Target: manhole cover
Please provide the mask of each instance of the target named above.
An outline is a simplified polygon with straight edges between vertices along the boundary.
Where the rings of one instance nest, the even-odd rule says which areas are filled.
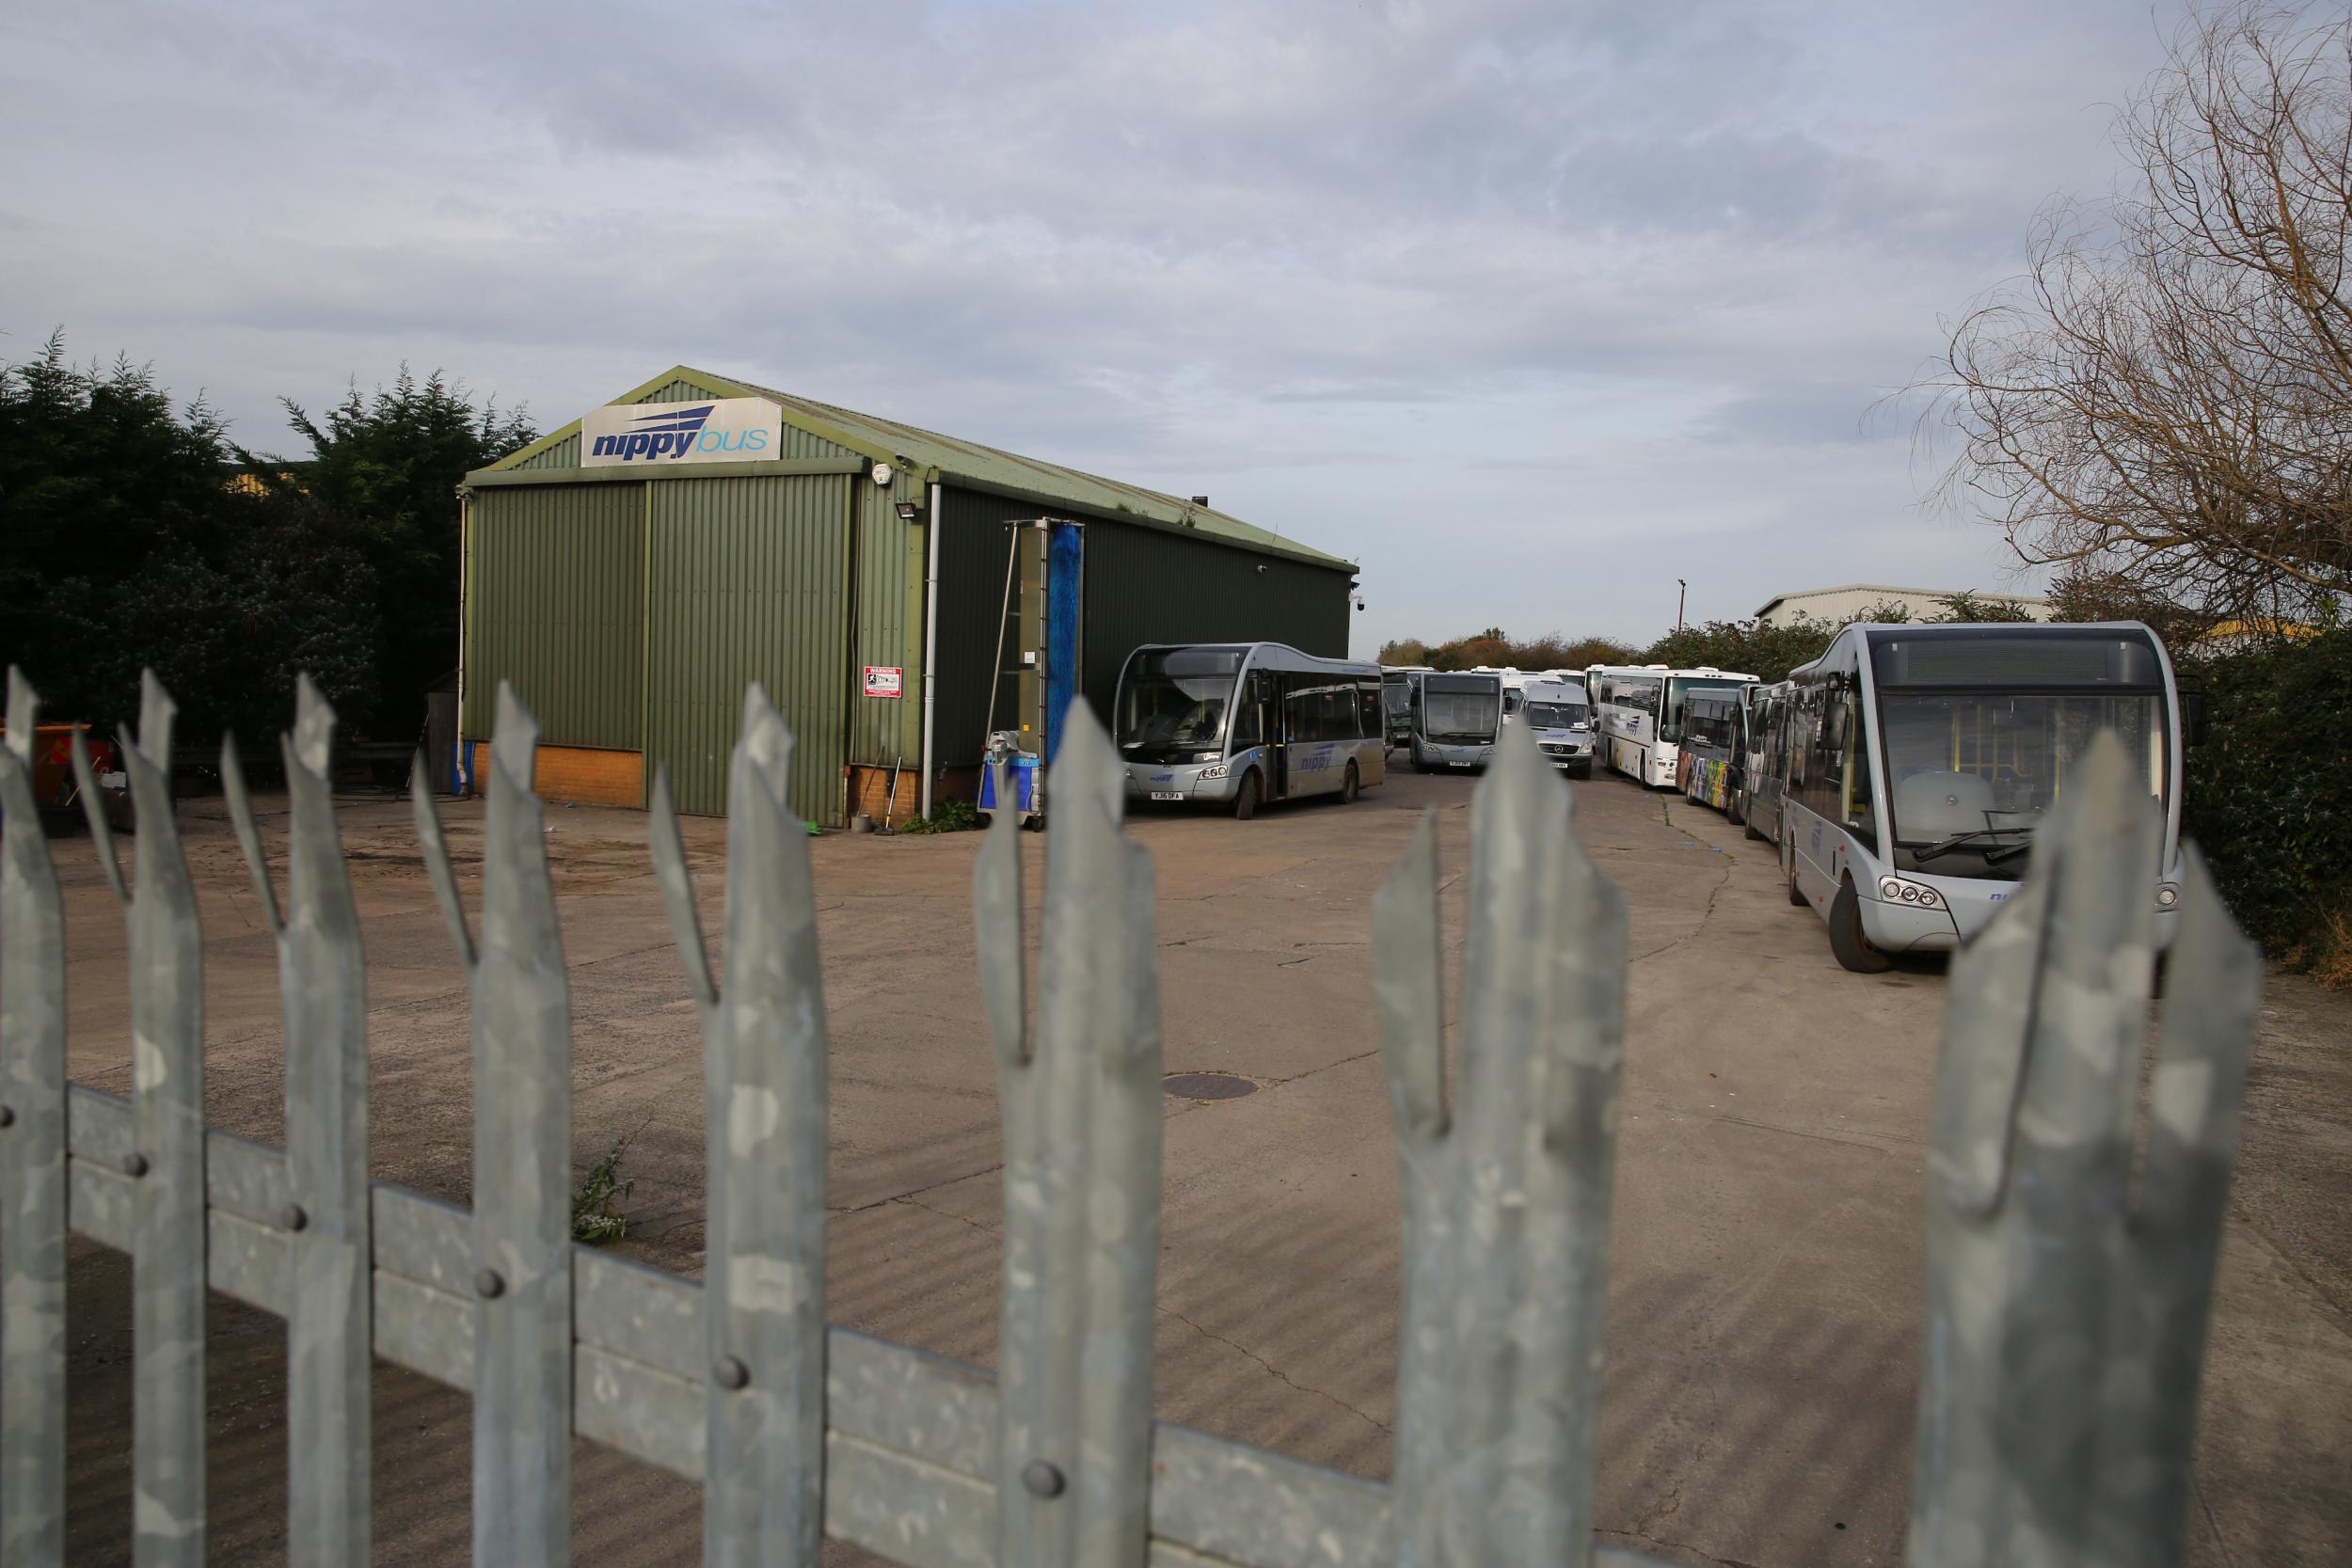
[[[1165,1095],[1200,1101],[1215,1101],[1240,1098],[1255,1092],[1259,1086],[1249,1079],[1234,1074],[1220,1072],[1184,1072],[1166,1075],[1162,1081]]]

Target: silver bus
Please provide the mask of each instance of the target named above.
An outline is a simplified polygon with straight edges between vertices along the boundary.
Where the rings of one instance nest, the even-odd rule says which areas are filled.
[[[1452,767],[1480,768],[1491,760],[1502,722],[1502,678],[1496,673],[1432,672],[1418,677],[1409,745],[1412,767],[1422,772]]]
[[[1427,667],[1385,667],[1382,672],[1385,745],[1391,749],[1409,745],[1414,687],[1419,677],[1428,673]]]
[[[2153,631],[2137,622],[2090,625],[1851,625],[1843,629],[1820,657],[1791,673],[1792,695],[1779,715],[1784,793],[1781,856],[1792,904],[1813,907],[1827,922],[1833,953],[1846,969],[1870,974],[1889,967],[1892,954],[1957,948],[1981,930],[2022,880],[2041,816],[2058,800],[2097,734],[2119,734],[2164,819],[2155,927],[2160,944],[2169,944],[2178,919],[2183,757],[2178,697],[2168,656]]]
[[[1229,807],[1237,818],[1248,820],[1262,803],[1313,795],[1335,795],[1343,802],[1353,801],[1359,788],[1386,779],[1382,669],[1374,663],[1317,657],[1276,642],[1144,646],[1133,651],[1122,669],[1114,700],[1116,744],[1127,772],[1129,797],[1168,803],[1205,802]]]
[[[1733,688],[1756,682],[1756,676],[1703,667],[1680,670],[1653,666],[1595,666],[1587,673],[1587,686],[1596,714],[1602,759],[1606,766],[1652,788],[1675,787],[1680,781],[1677,754],[1684,712],[1692,691]]]
[[[1793,689],[1791,682],[1784,681],[1742,688],[1737,738],[1738,770],[1725,814],[1730,821],[1744,827],[1747,837],[1779,843],[1781,766],[1772,747],[1778,712]]]

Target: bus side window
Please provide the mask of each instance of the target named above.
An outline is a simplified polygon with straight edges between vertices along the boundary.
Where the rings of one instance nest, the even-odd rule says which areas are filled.
[[[1359,690],[1358,732],[1359,738],[1381,738],[1384,733],[1384,722],[1381,689],[1375,686],[1366,686]]]

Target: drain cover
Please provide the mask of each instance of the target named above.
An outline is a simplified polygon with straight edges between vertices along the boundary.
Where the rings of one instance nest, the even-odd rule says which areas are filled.
[[[1248,1078],[1229,1073],[1209,1071],[1168,1074],[1162,1082],[1165,1095],[1200,1101],[1216,1101],[1240,1098],[1256,1092],[1259,1085]]]

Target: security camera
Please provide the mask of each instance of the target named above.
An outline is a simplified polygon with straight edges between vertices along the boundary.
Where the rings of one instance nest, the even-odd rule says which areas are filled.
[[[1267,570],[1266,565],[1262,562],[1257,565],[1256,570],[1259,575],[1264,575]]]

